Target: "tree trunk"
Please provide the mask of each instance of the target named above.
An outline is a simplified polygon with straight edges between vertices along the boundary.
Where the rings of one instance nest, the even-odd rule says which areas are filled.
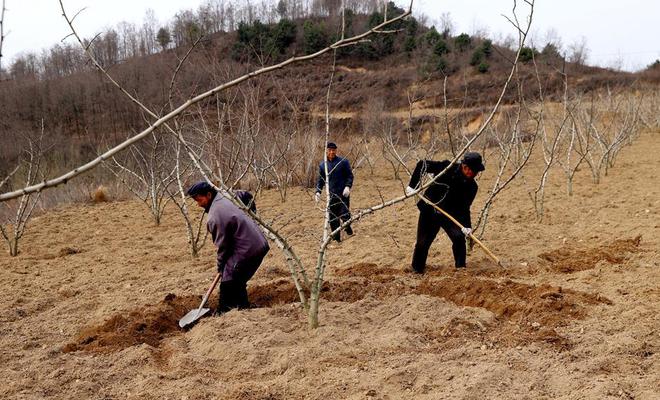
[[[18,255],[18,238],[15,237],[10,240],[9,243],[10,256],[12,256],[13,257]]]

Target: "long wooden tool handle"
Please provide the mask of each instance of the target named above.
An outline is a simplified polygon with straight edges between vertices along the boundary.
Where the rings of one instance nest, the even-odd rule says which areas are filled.
[[[425,202],[433,207],[444,215],[460,228],[462,229],[465,227],[460,223],[452,216],[422,195],[418,194],[419,197]],[[469,235],[472,240],[473,240],[485,251],[487,255],[501,267],[504,267],[498,258],[477,238],[471,233]]]
[[[219,281],[221,277],[221,273],[218,273],[215,278],[207,292],[203,298],[199,308],[200,311],[203,308],[214,289]]]

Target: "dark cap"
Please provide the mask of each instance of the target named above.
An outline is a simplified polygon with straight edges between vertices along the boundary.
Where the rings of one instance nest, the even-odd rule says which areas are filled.
[[[217,193],[216,189],[207,182],[205,181],[201,181],[194,184],[188,189],[187,194],[188,196],[193,197],[197,195],[205,195],[208,193]]]
[[[333,142],[328,142],[327,145],[327,149],[337,149],[337,145]]]
[[[468,152],[464,154],[463,161],[462,159],[461,163],[467,165],[475,174],[486,169],[483,164],[481,155],[477,152]]]

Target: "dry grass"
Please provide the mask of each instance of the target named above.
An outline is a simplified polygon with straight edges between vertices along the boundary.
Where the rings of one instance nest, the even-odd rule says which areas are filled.
[[[98,187],[91,193],[91,198],[92,202],[97,203],[109,202],[110,200],[110,195],[109,195],[107,187],[106,187],[102,185]]]

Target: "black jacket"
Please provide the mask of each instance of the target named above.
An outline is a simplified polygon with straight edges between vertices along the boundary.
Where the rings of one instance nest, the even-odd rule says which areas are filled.
[[[325,162],[327,162],[329,175],[330,186],[329,191],[331,194],[341,196],[344,189],[346,187],[352,188],[353,182],[353,173],[349,161],[342,157],[337,156],[331,161],[322,161],[319,166],[319,175],[316,187],[316,192],[321,192],[325,184]]]
[[[459,164],[452,164],[447,160],[442,161],[422,160],[417,163],[410,180],[409,186],[413,188],[420,186],[420,182],[423,174],[427,173],[435,175],[441,172],[449,166],[448,171],[425,190],[424,196],[429,200],[445,211],[461,223],[464,227],[471,227],[470,207],[477,193],[478,186],[474,179],[470,179],[464,176],[462,172]],[[422,200],[416,204],[422,213],[439,214],[433,207]],[[441,218],[446,218],[442,214]]]

